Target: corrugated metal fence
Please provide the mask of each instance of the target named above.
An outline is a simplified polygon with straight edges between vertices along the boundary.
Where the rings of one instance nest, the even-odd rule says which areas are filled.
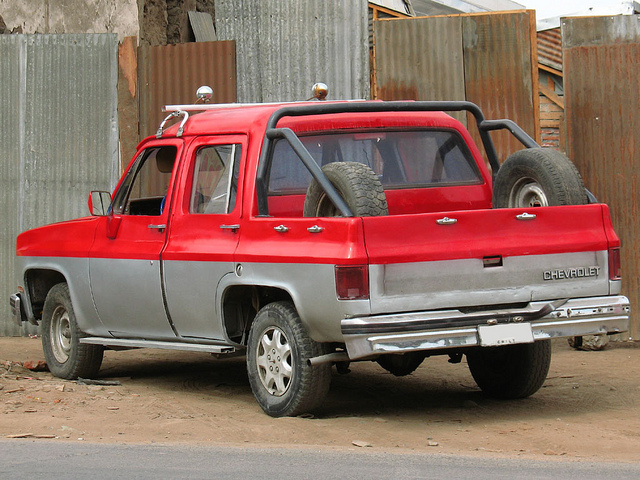
[[[7,298],[15,291],[17,281],[14,263],[16,237],[19,232],[45,224],[86,215],[88,194],[91,189],[112,190],[118,177],[117,84],[117,36],[113,34],[90,34],[86,35],[0,35],[0,104],[6,108],[0,119],[0,215],[3,221],[0,249],[0,300],[5,302],[0,319],[0,335],[17,335],[25,333],[11,321]]]
[[[376,74],[377,89],[373,97],[388,100],[467,100],[478,104],[489,119],[511,118],[534,138],[539,138],[538,118],[539,114],[535,27],[535,18],[532,10],[514,12],[384,20],[375,22]],[[492,134],[499,156],[504,160],[508,154],[523,147],[507,132],[496,132]],[[463,121],[464,116],[456,115]]]
[[[218,40],[237,40],[238,102],[266,102],[303,100],[311,96],[311,86],[316,82],[326,82],[329,87],[329,99],[369,98],[370,88],[367,0],[352,0],[340,2],[319,2],[312,0],[216,0],[216,21]]]
[[[566,114],[568,134],[568,153],[580,170],[587,186],[599,200],[609,204],[614,224],[622,242],[623,278],[623,292],[630,298],[632,306],[632,338],[640,339],[639,315],[640,301],[640,230],[638,173],[640,169],[640,34],[640,16],[629,16],[574,18],[563,19],[562,32],[563,42]]]
[[[162,106],[169,104],[193,104],[196,100],[196,89],[204,84],[213,88],[214,94],[211,103],[228,103],[237,101],[236,84],[236,45],[234,41],[214,41],[162,46],[142,46],[138,49],[140,89],[140,123],[139,127],[140,139],[155,133],[162,120],[168,115],[162,112]]]

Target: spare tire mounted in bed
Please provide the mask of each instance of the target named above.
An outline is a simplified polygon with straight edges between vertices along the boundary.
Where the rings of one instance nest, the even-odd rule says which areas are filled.
[[[388,215],[388,208],[385,194],[380,180],[369,166],[356,162],[333,162],[322,167],[323,172],[349,207],[354,216],[377,216]],[[332,217],[341,216],[339,211],[333,204],[318,182],[314,179],[308,188],[306,195],[303,212],[304,217]]]

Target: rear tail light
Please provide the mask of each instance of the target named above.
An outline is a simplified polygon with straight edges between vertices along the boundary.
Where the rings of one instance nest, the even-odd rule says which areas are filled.
[[[621,270],[620,247],[609,249],[608,261],[609,275],[610,280],[621,280]]]
[[[344,300],[369,299],[369,281],[368,266],[335,266],[336,292],[339,300]]]

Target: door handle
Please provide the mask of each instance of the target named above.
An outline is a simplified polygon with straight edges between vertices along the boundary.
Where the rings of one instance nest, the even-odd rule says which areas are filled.
[[[239,229],[241,225],[237,224],[231,224],[229,225],[220,225],[220,228],[224,230],[230,230],[235,231]]]
[[[159,224],[157,225],[153,224],[149,224],[148,227],[150,229],[156,229],[160,231],[166,229],[166,224]]]
[[[281,233],[284,233],[289,231],[289,228],[284,225],[279,225],[275,227],[274,226],[274,230]]]
[[[436,223],[439,225],[450,225],[455,224],[457,223],[457,219],[453,218],[445,217],[444,218],[436,220]]]

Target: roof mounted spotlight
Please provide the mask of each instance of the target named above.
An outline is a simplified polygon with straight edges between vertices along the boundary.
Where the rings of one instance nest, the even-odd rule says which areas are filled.
[[[196,92],[197,99],[195,103],[197,104],[198,102],[207,103],[212,100],[213,93],[213,89],[210,87],[205,85],[200,87],[199,87]]]
[[[309,100],[321,101],[326,100],[328,93],[328,87],[325,83],[317,82],[312,87],[312,96]]]

